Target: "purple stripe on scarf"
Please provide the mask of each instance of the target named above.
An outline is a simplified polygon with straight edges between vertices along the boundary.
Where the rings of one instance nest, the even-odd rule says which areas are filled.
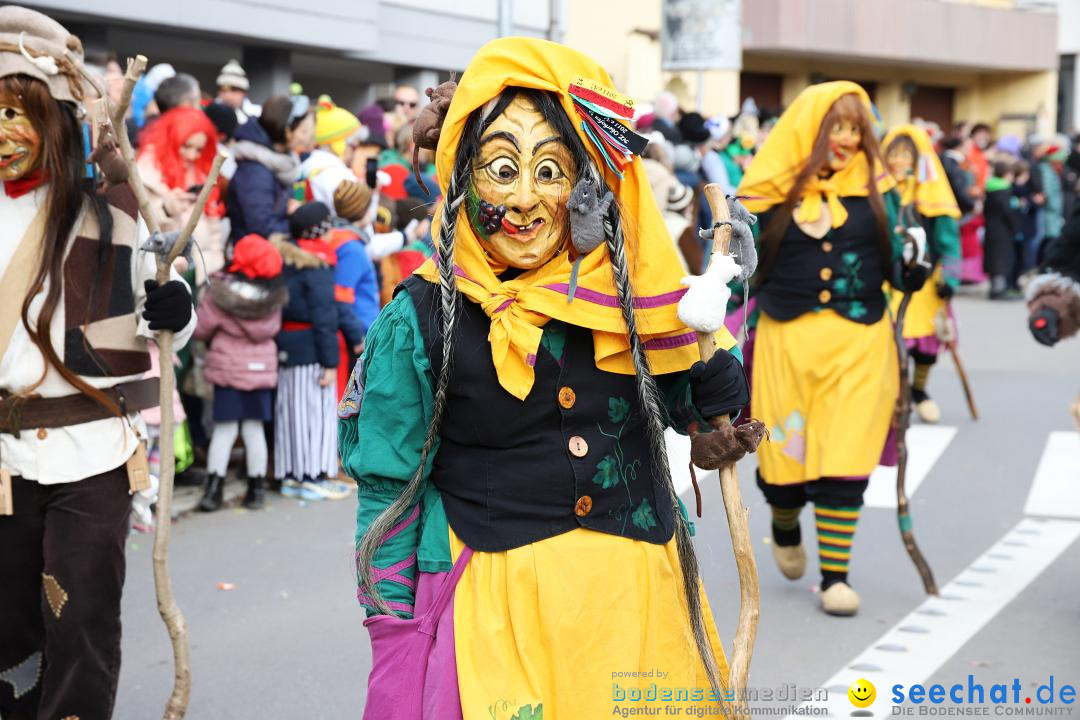
[[[385,604],[392,610],[413,614],[414,610],[414,606],[410,604],[393,601],[385,601]],[[357,600],[362,604],[373,607],[375,604],[373,599],[358,589],[357,594]]]
[[[514,300],[507,300],[499,306],[495,311],[496,314],[500,313],[513,304]]]
[[[680,335],[669,337],[651,339],[645,342],[645,346],[646,350],[668,350],[693,344],[697,342],[697,335],[694,331]]]
[[[659,295],[634,298],[634,307],[638,309],[651,309],[677,303],[687,291],[686,287]],[[608,307],[619,307],[619,302],[617,297],[579,286],[576,291],[575,298],[580,298],[592,303]],[[545,286],[545,288],[565,295],[569,295],[569,285],[564,282]]]
[[[537,357],[534,353],[529,353],[526,358],[526,362],[529,367],[535,367],[537,361]]]

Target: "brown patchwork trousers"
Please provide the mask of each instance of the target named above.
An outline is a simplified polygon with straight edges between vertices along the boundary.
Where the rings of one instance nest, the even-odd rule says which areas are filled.
[[[0,516],[0,716],[6,720],[108,720],[112,714],[120,668],[121,596],[125,573],[125,542],[129,529],[130,497],[125,466],[69,484],[43,485],[17,477],[13,478],[13,516]]]

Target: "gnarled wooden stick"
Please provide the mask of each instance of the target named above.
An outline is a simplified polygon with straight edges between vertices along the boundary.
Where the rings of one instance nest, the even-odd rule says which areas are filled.
[[[736,704],[743,703],[743,692],[746,688],[760,614],[760,593],[757,569],[748,523],[749,509],[743,503],[735,466],[731,465],[719,469],[719,475],[740,584],[740,611],[729,670],[729,687],[734,691]],[[726,195],[718,184],[707,184],[704,190],[712,212],[715,232],[711,259],[729,253],[732,233]],[[702,361],[707,362],[716,353],[715,334],[698,332],[698,346]],[[730,423],[728,415],[709,420],[715,428]]]
[[[160,451],[159,492],[153,554],[153,565],[158,608],[169,634],[174,654],[174,686],[163,714],[163,720],[180,720],[185,716],[189,702],[191,683],[190,659],[185,619],[175,600],[168,568],[168,551],[171,532],[171,513],[175,468],[173,397],[175,386],[175,375],[172,371],[173,335],[172,331],[161,331],[157,339],[161,372],[160,399]],[[124,125],[124,120],[134,86],[145,69],[147,60],[141,55],[129,61],[120,103],[111,113],[112,124],[120,150],[129,167],[129,182],[138,202],[140,213],[151,233],[159,232],[160,226],[152,211],[148,195],[138,171],[133,150]],[[158,284],[169,282],[171,265],[183,251],[200,218],[209,194],[216,183],[223,157],[218,155],[186,224],[167,257],[158,257],[156,277]]]

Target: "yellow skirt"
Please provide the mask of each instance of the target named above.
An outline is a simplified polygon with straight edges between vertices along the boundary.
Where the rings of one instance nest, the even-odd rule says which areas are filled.
[[[664,688],[701,688],[706,699],[711,689],[689,627],[675,540],[660,546],[581,528],[506,552],[475,552],[459,582],[454,597],[455,650],[463,720],[575,720],[613,716],[613,708],[668,707],[686,708],[710,703],[632,700],[633,696],[662,698]],[[728,674],[725,656],[703,591],[704,620],[725,684]],[[456,559],[464,546],[450,529],[451,554]]]
[[[947,313],[947,302],[938,295],[937,288],[938,284],[944,281],[944,274],[940,265],[932,274],[921,289],[913,294],[906,311],[903,332],[904,339],[915,339],[936,335],[935,319],[940,314]],[[889,290],[891,317],[896,318],[903,295],[895,289]]]
[[[757,451],[761,472],[768,484],[783,485],[809,481],[824,477],[867,477],[878,464],[891,421],[899,388],[898,368],[892,323],[887,316],[869,326],[847,320],[830,310],[807,313],[789,322],[779,322],[762,313],[757,329],[753,368],[752,416],[763,420],[771,436]]]

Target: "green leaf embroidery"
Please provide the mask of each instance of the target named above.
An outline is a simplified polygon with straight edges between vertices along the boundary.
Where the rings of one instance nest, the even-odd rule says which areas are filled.
[[[630,410],[630,404],[626,399],[613,397],[609,399],[609,419],[616,424],[622,423],[628,417]]]
[[[842,277],[838,277],[834,283],[834,289],[837,294],[844,295],[848,292],[848,282],[847,278]]]
[[[534,706],[532,705],[526,705],[521,707],[511,720],[543,720],[543,716],[542,703]]]
[[[850,304],[848,314],[852,319],[858,319],[866,315],[868,311],[863,303],[859,301],[852,301]]]
[[[632,520],[633,524],[646,531],[657,525],[651,506],[648,499],[643,499],[640,505],[634,511],[632,515]]]
[[[592,479],[594,483],[599,485],[605,489],[613,487],[620,482],[618,463],[615,457],[609,454],[604,457],[597,466],[597,470]]]

